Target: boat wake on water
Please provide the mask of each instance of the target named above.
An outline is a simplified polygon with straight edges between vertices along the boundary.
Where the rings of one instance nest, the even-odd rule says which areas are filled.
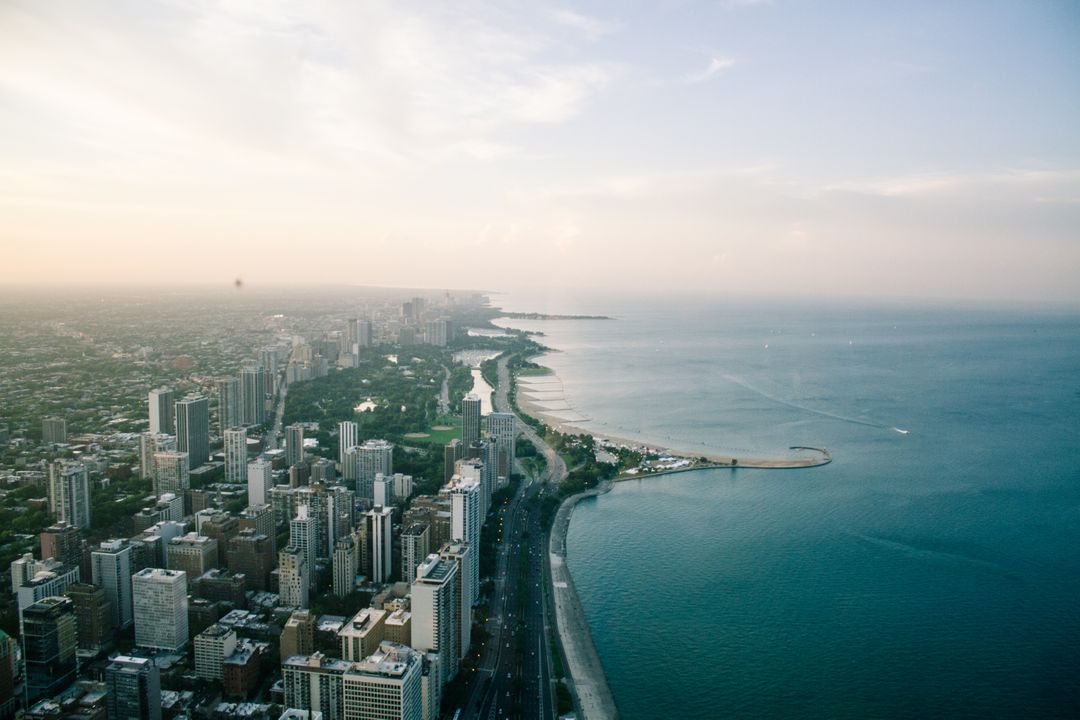
[[[880,429],[891,430],[904,435],[908,435],[909,431],[885,424],[851,417],[812,408],[789,401],[771,394],[756,387],[739,377],[731,375],[722,375],[724,379],[759,395],[773,402],[802,411],[840,421]]]

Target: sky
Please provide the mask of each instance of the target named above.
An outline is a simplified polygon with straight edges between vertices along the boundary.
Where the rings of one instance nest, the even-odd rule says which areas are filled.
[[[803,2],[795,0],[666,0],[574,3],[228,0],[2,1],[0,18],[0,282],[18,284],[155,283],[339,284],[492,289],[639,288],[643,291],[1080,302],[1080,4],[1073,2]]]

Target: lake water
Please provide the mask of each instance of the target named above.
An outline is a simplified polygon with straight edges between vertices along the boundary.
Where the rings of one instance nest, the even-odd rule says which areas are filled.
[[[592,430],[683,449],[747,456],[783,455],[791,445],[828,447],[835,462],[811,470],[712,470],[620,483],[612,493],[579,505],[570,524],[568,561],[623,718],[716,717],[924,718],[929,717],[1080,717],[1080,314],[1065,311],[937,308],[927,306],[782,303],[697,299],[593,298],[498,298],[508,310],[613,314],[613,321],[512,321],[512,326],[542,330],[553,352],[541,360],[561,377],[566,400]]]

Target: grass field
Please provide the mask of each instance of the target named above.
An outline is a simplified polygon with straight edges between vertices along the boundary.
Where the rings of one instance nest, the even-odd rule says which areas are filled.
[[[438,430],[431,428],[427,430],[431,437],[424,439],[435,445],[444,445],[448,443],[453,439],[461,437],[461,426],[462,422],[460,417],[446,417],[440,418],[436,425],[440,427],[448,427],[451,429],[445,430]]]
[[[545,367],[538,367],[536,368],[525,368],[518,370],[515,374],[520,377],[543,376],[552,374],[552,369]]]

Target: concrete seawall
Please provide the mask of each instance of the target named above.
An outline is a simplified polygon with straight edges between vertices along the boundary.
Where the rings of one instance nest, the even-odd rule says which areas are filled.
[[[559,507],[551,529],[549,545],[549,564],[558,633],[567,667],[567,673],[572,682],[580,716],[586,720],[618,719],[618,712],[579,600],[574,583],[566,563],[566,540],[571,514],[579,500],[608,492],[613,486],[612,481],[605,481],[598,487],[566,498]]]

